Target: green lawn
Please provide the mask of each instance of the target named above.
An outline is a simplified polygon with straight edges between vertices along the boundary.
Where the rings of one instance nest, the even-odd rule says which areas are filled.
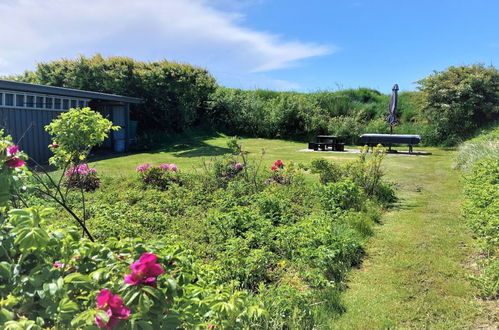
[[[367,247],[367,255],[362,266],[351,273],[349,287],[344,295],[345,312],[339,319],[332,320],[328,328],[349,329],[396,328],[468,328],[476,324],[483,307],[474,297],[474,291],[466,277],[471,258],[477,251],[471,236],[460,217],[461,188],[459,182],[459,173],[451,169],[453,152],[429,148],[414,148],[431,152],[431,156],[387,155],[384,165],[388,179],[396,184],[400,203],[383,215],[382,222]],[[165,142],[164,147],[152,152],[123,155],[97,160],[95,165],[100,173],[113,176],[131,175],[138,164],[151,163],[158,165],[165,162],[174,163],[182,170],[191,171],[200,166],[202,159],[227,153],[227,137],[215,135],[207,136],[196,135],[179,139],[174,143]],[[358,156],[350,153],[301,152],[307,144],[279,140],[257,139],[244,139],[242,143],[245,150],[256,157],[265,148],[264,160],[267,165],[278,159],[309,164],[313,159],[323,157],[340,161]]]
[[[163,146],[153,151],[125,155],[119,154],[114,154],[105,159],[96,157],[98,169],[102,174],[111,176],[128,175],[135,171],[135,167],[141,164],[150,163],[157,165],[164,163],[174,163],[181,169],[190,170],[195,169],[200,166],[202,159],[209,159],[216,156],[220,156],[229,152],[227,145],[228,137],[221,135],[202,135],[196,134],[192,136],[183,135],[179,138],[176,138],[174,142],[166,141]],[[307,143],[297,142],[292,142],[281,140],[274,140],[255,138],[241,140],[244,150],[250,152],[252,157],[258,157],[263,149],[265,150],[264,161],[271,165],[275,160],[280,159],[285,163],[289,161],[308,163],[313,159],[325,156],[333,158],[343,159],[347,158],[352,159],[357,155],[348,153],[342,154],[303,152],[299,151],[307,147]]]

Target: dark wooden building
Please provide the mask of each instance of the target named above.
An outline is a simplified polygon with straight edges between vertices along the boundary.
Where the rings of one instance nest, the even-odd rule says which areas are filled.
[[[13,81],[0,80],[0,128],[12,136],[15,143],[32,158],[38,162],[46,162],[52,155],[48,147],[51,142],[49,134],[43,128],[61,113],[67,111],[71,108],[80,108],[89,107],[99,112],[116,125],[121,126],[120,130],[111,133],[110,137],[104,142],[103,146],[111,148],[118,153],[127,150],[130,137],[130,122],[129,117],[130,105],[141,103],[141,99],[131,97],[80,90],[32,84]]]

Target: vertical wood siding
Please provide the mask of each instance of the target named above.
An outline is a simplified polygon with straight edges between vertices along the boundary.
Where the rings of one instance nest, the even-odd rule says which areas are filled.
[[[14,142],[19,145],[21,149],[37,162],[42,163],[47,161],[52,155],[48,147],[51,142],[50,135],[45,131],[44,127],[57,117],[62,112],[56,111],[50,111],[26,109],[14,108],[2,108],[0,105],[0,129],[4,129],[6,133],[12,136]]]

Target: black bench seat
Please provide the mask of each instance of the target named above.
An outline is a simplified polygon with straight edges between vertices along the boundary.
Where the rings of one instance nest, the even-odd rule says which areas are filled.
[[[381,144],[385,146],[389,146],[393,144],[409,144],[409,152],[413,153],[412,152],[412,146],[420,143],[421,139],[420,135],[415,135],[393,134],[363,134],[360,136],[361,144],[371,146],[376,146],[377,144]]]

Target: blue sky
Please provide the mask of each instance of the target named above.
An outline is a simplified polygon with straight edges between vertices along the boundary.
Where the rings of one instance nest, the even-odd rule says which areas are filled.
[[[98,52],[106,56],[128,56],[139,60],[150,61],[165,59],[188,63],[207,68],[223,86],[249,89],[260,88],[266,89],[308,91],[368,87],[389,93],[392,85],[397,82],[402,90],[415,90],[414,82],[436,70],[442,70],[449,66],[477,63],[497,65],[499,61],[499,0],[443,0],[437,1],[417,0],[364,0],[311,0],[307,1],[287,0],[82,0],[0,0],[0,29],[3,40],[0,44],[0,75],[20,73],[25,69],[33,69],[37,62],[64,58],[74,58],[81,54],[90,56]]]

